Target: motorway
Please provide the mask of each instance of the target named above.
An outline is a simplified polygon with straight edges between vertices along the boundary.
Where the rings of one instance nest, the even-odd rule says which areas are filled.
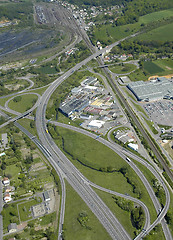
[[[43,99],[45,99],[41,103],[37,109],[36,118],[36,125],[39,137],[42,143],[47,150],[51,153],[52,157],[53,158],[49,159],[51,163],[55,163],[59,166],[66,178],[69,183],[76,191],[86,203],[103,225],[112,238],[113,239],[131,239],[127,233],[109,209],[99,197],[93,190],[83,179],[80,172],[75,168],[64,154],[60,150],[55,144],[48,133],[46,133],[45,116],[46,105],[49,99],[49,95],[45,95]]]
[[[36,124],[39,137],[42,143],[40,146],[45,146],[41,148],[44,149],[45,154],[48,158],[57,171],[59,171],[59,175],[63,175],[72,186],[80,195],[95,214],[107,230],[113,239],[130,239],[129,235],[126,232],[122,227],[114,216],[100,198],[96,195],[92,189],[88,184],[84,183],[83,178],[76,169],[74,171],[74,167],[66,157],[57,147],[52,140],[48,134],[46,134],[46,125],[45,114],[46,108],[48,101],[52,94],[59,85],[75,71],[79,69],[83,65],[90,61],[92,58],[100,55],[100,51],[99,51],[78,64],[52,83],[45,92],[35,107],[37,107],[36,120]],[[163,218],[167,210],[166,211],[165,207],[159,215],[159,219],[155,223],[155,225],[150,226],[150,230]],[[157,212],[161,205],[156,205]],[[167,202],[169,202],[169,197],[167,197]],[[117,45],[120,41],[113,44]],[[166,239],[171,239],[173,238],[166,237]],[[164,206],[169,207],[169,204]]]
[[[126,39],[138,35],[134,34],[129,37],[127,37],[93,54],[89,57],[81,62],[57,79],[50,85],[36,104],[32,109],[37,108],[36,117],[36,125],[40,142],[15,121],[15,125],[28,135],[30,138],[39,148],[45,155],[57,172],[60,177],[62,188],[62,197],[60,219],[59,232],[58,239],[61,239],[62,225],[64,221],[65,201],[65,188],[64,177],[87,204],[102,224],[113,239],[131,239],[130,237],[116,218],[100,198],[94,191],[91,186],[101,189],[102,187],[97,186],[86,179],[73,165],[54,143],[50,135],[46,131],[46,123],[45,114],[48,101],[55,90],[60,84],[77,70],[94,58],[98,57],[103,53],[115,46]],[[165,222],[164,217],[169,207],[170,199],[169,192],[165,184],[160,176],[152,166],[142,159],[115,144],[113,144],[101,138],[96,139],[116,152],[125,160],[127,155],[143,164],[146,167],[154,174],[162,185],[165,191],[166,197],[166,204],[160,213],[161,207],[156,197],[152,188],[143,174],[132,161],[128,163],[135,171],[141,179],[146,187],[156,209],[158,216],[156,220],[150,226],[150,217],[147,208],[143,205],[147,220],[145,224],[145,232],[141,232],[135,239],[140,239],[150,232],[160,221],[162,224],[164,233],[167,240],[171,240],[172,237],[168,228]],[[11,120],[14,121],[25,116],[25,113]],[[110,190],[107,190],[102,188],[102,189],[112,194],[118,194]],[[72,128],[72,126],[67,125],[62,127],[68,127]],[[86,131],[81,129],[75,131]],[[87,136],[92,133],[87,132]],[[30,109],[27,114],[32,111]],[[129,196],[122,196],[126,198]]]
[[[100,138],[96,140],[107,146],[119,154],[122,158],[126,159],[126,155],[138,161],[147,167],[159,181],[163,185],[166,195],[166,203],[164,208],[160,214],[160,211],[161,207],[151,187],[141,172],[137,168],[135,164],[131,162],[129,163],[141,179],[147,188],[147,189],[154,204],[157,212],[159,216],[154,223],[150,226],[149,227],[150,220],[148,212],[148,211],[145,206],[144,208],[146,216],[145,232],[141,232],[141,234],[135,239],[140,239],[140,237],[147,233],[162,220],[163,224],[165,225],[165,228],[167,228],[163,219],[163,218],[167,211],[169,207],[170,197],[169,198],[169,193],[165,184],[160,176],[152,166],[147,163],[147,162],[128,151],[117,144],[112,144],[109,142],[101,138]],[[73,126],[60,123],[52,121],[50,121],[50,123],[79,132],[95,139],[96,139],[96,135],[85,130],[80,128],[73,127]],[[20,128],[23,132],[29,136],[41,150],[46,149],[42,145],[34,136],[30,134],[22,127],[17,123],[15,123],[16,126]],[[83,179],[78,181],[85,181],[85,183],[89,183],[90,185],[101,189],[101,187],[97,186],[94,184],[90,182],[76,169],[75,171],[77,171],[79,176]],[[52,158],[50,154],[50,149],[49,151],[45,150],[46,156],[50,158],[49,160],[58,172],[58,170],[56,164]],[[63,176],[67,175],[67,169],[64,169],[65,174],[62,174],[61,167],[59,170],[60,179],[61,179],[62,188],[65,189],[64,183],[61,176],[63,175]],[[56,152],[60,152],[60,156],[62,154],[61,152],[53,142],[49,135],[48,139],[52,146],[54,145],[54,151]],[[171,234],[169,237],[169,230],[167,230],[168,232],[166,239],[171,239]],[[60,214],[63,223],[63,219],[64,213]],[[66,157],[65,157],[68,162],[67,165],[73,165],[68,161]],[[113,194],[112,191],[108,190],[107,191]],[[63,197],[64,201],[61,201],[65,203],[65,198]],[[44,133],[46,128],[44,125]],[[123,197],[130,199],[124,195]],[[60,158],[58,158],[58,163],[60,160]],[[62,229],[60,229],[60,234],[62,231]],[[65,191],[66,190],[61,191],[64,193]],[[64,208],[65,207],[60,208],[63,210]],[[44,110],[45,112],[45,108],[44,106]],[[115,194],[117,195],[119,194],[118,193]],[[120,193],[119,196],[121,196],[121,194]]]
[[[113,44],[107,48],[98,51],[86,59],[76,65],[76,66],[69,70],[63,75],[52,83],[50,86],[45,92],[42,97],[42,100],[40,104],[37,109],[36,118],[36,125],[39,137],[44,146],[51,152],[55,150],[56,147],[52,149],[53,144],[51,139],[51,141],[50,140],[50,135],[49,137],[47,133],[46,135],[45,113],[48,101],[50,97],[57,87],[67,78],[75,71],[79,69],[80,67],[84,65],[93,58],[94,58],[100,55],[100,51],[102,53],[108,49],[118,44],[119,44],[120,41],[117,41],[117,42]],[[162,217],[162,218],[164,217],[160,214],[159,216],[161,215]],[[170,238],[166,237],[168,238],[166,239],[172,239]],[[168,201],[169,203],[169,199],[168,197]],[[50,141],[51,142],[51,146],[50,143]],[[131,35],[134,36],[136,35]],[[122,41],[125,39],[121,40]],[[157,206],[158,207],[161,205]]]
[[[143,174],[133,162],[127,162],[133,169],[139,177],[145,186],[150,196],[156,210],[157,214],[159,214],[158,218],[157,218],[151,226],[147,229],[146,228],[145,234],[148,234],[157,224],[161,222],[163,226],[163,229],[165,233],[166,239],[170,239],[171,240],[172,238],[171,234],[166,224],[165,223],[164,217],[167,212],[169,208],[170,202],[170,195],[166,185],[161,177],[157,172],[151,165],[141,158],[132,153],[131,152],[115,143],[112,143],[102,138],[95,138],[98,136],[95,134],[87,131],[83,129],[79,128],[69,125],[53,121],[49,122],[57,126],[58,126],[78,132],[88,136],[96,140],[105,145],[114,151],[125,160],[126,160],[126,156],[127,156],[139,162],[147,168],[148,168],[160,183],[162,185],[165,192],[166,198],[166,202],[163,210],[152,188]],[[141,238],[137,238],[135,239],[139,239]],[[162,209],[162,211],[159,210]]]

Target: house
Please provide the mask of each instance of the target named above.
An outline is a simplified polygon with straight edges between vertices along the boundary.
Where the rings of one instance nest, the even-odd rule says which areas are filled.
[[[9,193],[5,193],[4,199],[5,203],[7,203],[11,201],[12,199],[10,194]]]
[[[3,182],[4,185],[6,186],[10,185],[10,179],[9,181],[8,177],[4,177]]]
[[[15,187],[11,186],[7,185],[9,186],[5,186],[5,193],[11,192],[15,190]]]
[[[8,226],[8,232],[11,233],[18,231],[17,230],[17,224],[15,223],[10,223]]]
[[[4,153],[0,153],[0,157],[3,156],[7,155],[3,152]]]

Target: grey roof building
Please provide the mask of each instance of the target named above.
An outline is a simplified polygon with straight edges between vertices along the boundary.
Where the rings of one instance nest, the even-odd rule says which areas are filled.
[[[145,81],[140,81],[129,83],[127,87],[130,89],[140,102],[141,101],[148,101],[161,99],[166,98],[170,99],[173,98],[173,83],[172,81],[165,78],[158,78],[157,81],[153,82],[154,81],[143,82]]]
[[[44,200],[47,201],[45,202],[50,201],[50,197],[48,191],[45,191],[43,194]]]
[[[3,147],[6,148],[8,143],[8,140],[7,133],[3,133],[1,136],[1,139]]]
[[[82,99],[78,99],[74,97],[73,99],[72,99],[66,103],[62,104],[59,108],[60,111],[68,117],[74,112],[79,112],[83,109],[88,106],[89,103],[89,99],[86,98]]]
[[[15,223],[10,223],[8,226],[8,232],[10,233],[18,231],[17,230],[17,224]]]
[[[87,77],[86,79],[81,82],[81,84],[82,86],[94,84],[97,82],[97,78],[95,77]]]

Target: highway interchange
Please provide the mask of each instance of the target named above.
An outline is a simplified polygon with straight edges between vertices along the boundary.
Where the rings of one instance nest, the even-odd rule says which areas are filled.
[[[163,230],[166,240],[171,240],[172,236],[166,223],[164,217],[168,210],[170,203],[170,196],[166,185],[161,177],[153,167],[146,161],[116,144],[106,140],[100,137],[96,139],[96,135],[79,128],[51,121],[51,123],[71,130],[79,132],[95,139],[110,148],[121,156],[126,161],[127,156],[139,162],[149,169],[162,185],[164,189],[166,197],[166,202],[164,207],[162,210],[158,200],[156,197],[154,192],[144,175],[134,163],[133,161],[127,162],[129,164],[140,178],[144,184],[149,194],[158,215],[157,219],[150,225],[150,215],[147,207],[140,201],[129,196],[114,192],[109,189],[105,189],[91,182],[83,176],[57,146],[49,134],[46,130],[47,129],[45,115],[48,102],[52,94],[60,84],[76,71],[91,60],[97,57],[126,39],[125,38],[101,50],[96,52],[69,70],[56,80],[49,86],[41,97],[40,96],[37,102],[33,108],[22,114],[13,111],[17,116],[3,125],[4,126],[10,122],[15,121],[15,125],[29,137],[38,147],[41,150],[57,172],[60,178],[62,190],[62,196],[58,239],[61,239],[61,235],[63,228],[65,209],[65,200],[66,194],[64,178],[72,186],[96,216],[108,232],[112,239],[131,239],[129,235],[110,210],[95,192],[92,187],[96,188],[109,193],[113,195],[117,195],[133,201],[142,206],[145,212],[146,219],[144,229],[135,239],[141,239],[153,229],[157,224],[161,222]],[[26,116],[36,108],[37,108],[36,117],[36,126],[39,138],[39,140],[19,124],[16,120]],[[0,109],[11,112],[6,104],[6,108],[1,107]],[[135,34],[129,37],[135,36]]]
[[[90,187],[89,181],[75,168],[67,158],[54,143],[50,136],[46,131],[46,126],[45,113],[47,104],[49,99],[56,88],[68,77],[77,69],[75,68],[70,70],[51,84],[39,100],[36,105],[37,109],[36,118],[36,125],[39,137],[41,144],[35,137],[31,136],[30,137],[45,154],[48,159],[58,172],[61,177],[62,186],[64,186],[63,178],[65,177],[66,179],[79,194],[91,209],[96,215],[110,234],[113,239],[129,239],[128,235],[110,211],[105,205],[102,201],[93,191]],[[160,211],[161,207],[150,185],[140,170],[136,166],[132,161],[129,164],[135,171],[144,183],[153,202],[157,212],[159,216],[151,226],[149,226],[150,221],[148,215],[146,211],[146,229],[135,239],[139,239],[150,231],[162,220],[162,224],[166,239],[172,239],[168,228],[163,218],[167,211],[169,207],[170,199],[169,192],[166,186],[158,173],[154,169],[150,164],[124,149],[122,149],[119,145],[113,144],[101,138],[98,138],[97,141],[99,141],[118,153],[123,159],[126,159],[126,154],[134,159],[139,161],[148,168],[159,181],[163,185],[166,195],[166,203],[161,213]],[[63,125],[59,123],[54,123],[54,124],[75,130],[94,138],[96,138],[96,136],[82,129],[75,128],[69,125]],[[65,205],[61,208],[64,212]],[[62,213],[62,225],[64,213]],[[81,68],[78,64],[77,68]],[[105,212],[109,212],[108,216]],[[64,195],[62,199],[65,199]],[[123,196],[126,198],[128,196]],[[21,114],[18,116],[21,117]],[[83,61],[81,64],[83,65]]]

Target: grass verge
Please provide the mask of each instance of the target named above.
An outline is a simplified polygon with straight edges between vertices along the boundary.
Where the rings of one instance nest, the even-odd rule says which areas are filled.
[[[64,229],[63,235],[64,235],[66,240],[71,240],[73,237],[73,239],[78,240],[84,239],[91,240],[95,239],[96,240],[100,240],[111,239],[110,237],[99,221],[85,203],[79,196],[72,188],[69,184],[66,183],[67,196],[66,199],[65,218],[64,225],[63,229]],[[81,213],[86,214],[87,218],[86,222],[82,227],[82,225],[79,218],[79,214],[83,214]]]
[[[81,134],[75,132],[60,128],[58,128],[58,132],[55,136],[57,135],[56,142],[61,149],[63,148],[63,144],[65,145],[66,155],[68,151],[68,157],[72,162],[88,179],[97,184],[101,186],[124,194],[127,193],[134,197],[139,197],[140,194],[141,199],[148,207],[151,215],[151,219],[154,220],[156,216],[153,204],[143,184],[134,172],[125,161],[111,150],[95,140]],[[127,169],[129,180],[131,184],[129,184],[125,176],[121,172],[117,171],[107,172],[96,170],[97,166],[105,168],[111,166],[116,169],[123,168]],[[132,187],[134,183],[136,190]],[[63,136],[63,141],[61,140]],[[90,164],[89,166],[86,164]]]

